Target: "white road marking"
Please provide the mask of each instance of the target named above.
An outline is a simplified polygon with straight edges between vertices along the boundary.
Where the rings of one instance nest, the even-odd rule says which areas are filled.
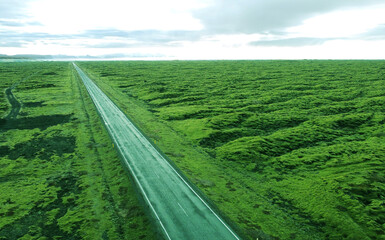
[[[179,206],[183,211],[186,215],[187,216],[189,216],[183,207],[177,202],[177,203]]]
[[[238,237],[227,225],[214,211],[199,195],[185,180],[167,160],[156,150],[154,146],[151,145],[151,147],[166,163],[177,175],[184,183],[200,200],[214,215],[225,227],[237,240],[241,240]],[[142,138],[140,138],[138,136],[138,139],[142,141],[142,139],[143,138],[146,139],[142,133],[132,124],[132,127],[135,129]]]

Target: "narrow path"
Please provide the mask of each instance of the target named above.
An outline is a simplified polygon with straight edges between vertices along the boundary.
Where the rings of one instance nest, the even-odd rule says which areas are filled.
[[[78,66],[74,64],[75,69],[77,70],[109,133],[124,162],[131,173],[138,187],[150,209],[156,222],[163,232],[166,239],[185,240],[209,240],[213,239],[230,240],[239,240],[239,238],[225,222],[202,198],[171,165],[151,144],[126,116],[98,87]]]
[[[12,92],[12,87],[5,89],[5,93],[8,100],[11,105],[11,110],[7,116],[5,118],[6,120],[15,119],[19,113],[21,109],[21,104],[15,97]]]
[[[16,119],[21,109],[21,104],[17,99],[12,92],[13,88],[14,89],[20,84],[26,80],[30,78],[40,72],[41,71],[38,71],[12,84],[12,86],[6,89],[5,92],[7,99],[11,105],[11,109],[10,113],[3,119],[9,120],[12,119]]]

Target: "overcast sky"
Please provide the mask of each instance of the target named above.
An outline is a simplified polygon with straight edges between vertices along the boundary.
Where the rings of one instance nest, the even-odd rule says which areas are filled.
[[[385,0],[379,0],[162,0],[0,0],[0,54],[22,54],[95,56],[146,59],[301,59],[385,59]]]

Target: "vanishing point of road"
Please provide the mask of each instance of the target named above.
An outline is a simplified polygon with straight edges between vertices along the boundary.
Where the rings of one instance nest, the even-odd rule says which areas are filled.
[[[130,171],[140,191],[151,210],[152,214],[162,230],[166,239],[175,240],[188,240],[193,239],[206,240],[225,240],[229,239],[234,240],[240,239],[230,228],[213,210],[156,149],[152,145],[133,124],[126,116],[98,87],[76,64],[73,64],[87,89],[114,143],[121,155],[124,162]]]

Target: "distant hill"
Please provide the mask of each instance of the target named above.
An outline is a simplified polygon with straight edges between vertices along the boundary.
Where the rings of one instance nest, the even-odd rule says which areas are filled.
[[[54,56],[48,55],[8,55],[0,54],[0,59],[52,59],[53,57]]]
[[[58,55],[40,55],[26,54],[10,55],[0,54],[0,60],[48,60],[67,59],[74,59],[85,58],[89,59],[96,58],[98,57],[88,56],[78,56]]]

